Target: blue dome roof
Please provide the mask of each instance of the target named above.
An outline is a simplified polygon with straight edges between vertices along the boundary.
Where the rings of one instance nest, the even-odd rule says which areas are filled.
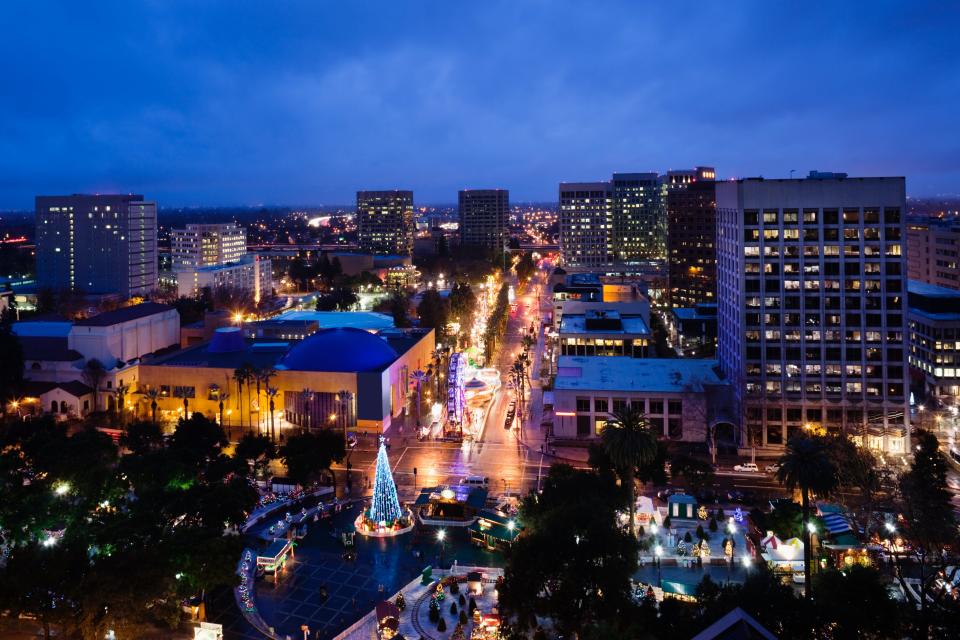
[[[288,370],[330,372],[355,372],[381,369],[394,362],[398,357],[397,352],[383,339],[365,330],[347,327],[340,327],[321,330],[309,336],[297,344],[283,357],[278,366]]]

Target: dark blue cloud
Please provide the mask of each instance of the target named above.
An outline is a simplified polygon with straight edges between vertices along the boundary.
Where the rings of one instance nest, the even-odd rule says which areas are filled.
[[[832,169],[863,175],[906,175],[911,194],[960,193],[960,131],[956,115],[960,92],[960,56],[954,43],[960,10],[943,3],[802,3],[477,2],[182,2],[159,0],[152,2],[5,2],[0,17],[0,207],[28,207],[35,193],[110,190],[145,192],[167,204],[349,203],[356,188],[413,187],[418,202],[453,202],[458,187],[510,187],[513,199],[554,199],[557,181],[601,179],[614,170],[655,170],[712,163],[722,175],[786,175],[789,170]]]

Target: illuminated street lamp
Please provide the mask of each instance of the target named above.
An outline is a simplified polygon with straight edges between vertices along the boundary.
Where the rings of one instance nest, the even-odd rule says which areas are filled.
[[[438,565],[442,567],[443,562],[443,558],[444,542],[446,535],[445,529],[438,529],[436,536],[439,547],[439,561]]]

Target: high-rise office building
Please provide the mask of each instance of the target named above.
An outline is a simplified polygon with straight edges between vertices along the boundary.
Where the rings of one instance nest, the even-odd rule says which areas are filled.
[[[903,178],[849,178],[818,174],[813,178],[794,180],[748,179],[717,183],[718,357],[722,371],[733,385],[741,413],[740,446],[781,448],[790,436],[805,429],[849,434],[873,449],[901,453],[906,450],[908,435],[907,325],[905,243],[905,182]]]
[[[565,265],[575,267],[600,267],[613,264],[614,258],[611,217],[611,186],[609,182],[595,182],[591,183],[561,183],[559,188],[560,250]]]
[[[909,278],[921,282],[951,289],[960,290],[960,219],[942,220],[928,218],[919,220],[913,219],[909,220],[907,226],[907,249]]]
[[[658,173],[614,173],[611,182],[611,213],[614,259],[617,263],[626,265],[652,261],[663,261],[666,257],[666,218],[659,180]]]
[[[560,183],[560,206],[561,250],[564,263],[571,266],[596,267],[600,266],[635,267],[650,263],[662,263],[666,257],[666,210],[660,180],[657,173],[614,173],[610,182],[576,183]]]
[[[114,293],[127,297],[147,295],[156,288],[158,275],[156,235],[157,223],[155,202],[145,201],[142,195],[75,195],[64,196],[36,196],[37,281],[40,287],[96,293]]]
[[[357,212],[358,242],[360,250],[376,254],[413,255],[414,219],[413,191],[393,190],[391,191],[357,191]]]
[[[241,259],[247,253],[246,230],[232,223],[222,224],[188,224],[182,229],[172,229],[170,234],[171,246],[171,262],[173,271],[185,267],[199,267],[213,265],[220,265]]]
[[[716,216],[715,169],[706,167],[698,167],[692,170],[669,171],[662,179],[667,209],[667,235],[669,266],[669,302],[675,307],[693,307],[699,304],[715,302],[716,296]]]
[[[473,189],[459,191],[459,223],[460,243],[465,246],[480,246],[488,249],[503,250],[508,238],[509,202],[509,191],[502,189]]]

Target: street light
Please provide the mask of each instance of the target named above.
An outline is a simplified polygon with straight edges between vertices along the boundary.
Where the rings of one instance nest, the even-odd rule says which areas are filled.
[[[661,566],[662,562],[663,548],[660,544],[656,544],[654,551],[656,560],[656,562],[658,573],[658,586],[662,586],[662,571]]]
[[[445,529],[441,529],[437,531],[436,537],[439,545],[439,561],[438,565],[442,567],[443,561],[443,556],[444,542],[446,535]]]

